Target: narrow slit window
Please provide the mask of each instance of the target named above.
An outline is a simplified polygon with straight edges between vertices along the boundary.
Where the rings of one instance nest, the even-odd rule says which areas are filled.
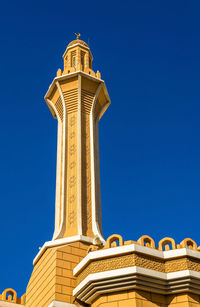
[[[84,56],[82,56],[81,59],[82,70],[84,70]]]
[[[76,68],[76,57],[74,55],[72,58],[72,67]]]
[[[90,57],[89,59],[89,67],[91,70],[92,66],[92,62]]]

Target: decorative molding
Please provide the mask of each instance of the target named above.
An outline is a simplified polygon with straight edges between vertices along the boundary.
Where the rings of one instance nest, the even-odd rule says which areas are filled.
[[[98,224],[97,217],[98,211],[97,213],[96,195],[97,191],[96,190],[96,181],[98,176],[100,176],[99,169],[95,171],[95,160],[94,137],[95,133],[94,128],[95,130],[94,114],[94,110],[98,97],[103,85],[100,83],[97,89],[93,100],[92,107],[90,113],[90,141],[91,147],[90,151],[91,157],[91,183],[92,203],[92,227],[94,235],[98,237],[104,243],[106,242],[105,241],[102,235],[100,228]]]
[[[89,264],[89,262],[94,261],[100,259],[111,257],[128,254],[132,252],[143,254],[145,255],[154,257],[165,260],[166,259],[172,259],[178,257],[189,256],[200,260],[200,255],[199,251],[192,250],[187,248],[183,248],[174,250],[166,251],[161,251],[151,248],[137,244],[129,244],[131,245],[127,245],[100,250],[91,252],[84,258],[82,260],[74,269],[73,273],[76,277],[83,269],[83,268]]]
[[[94,261],[90,263],[78,274],[77,278],[77,282],[78,284],[88,276],[91,274],[96,273],[125,268],[135,266],[141,267],[155,271],[161,272],[165,273],[165,264],[163,260],[160,261],[158,258],[152,258],[148,256],[135,254],[136,253],[132,253],[130,254],[122,255],[118,256],[101,259]],[[183,269],[188,269],[187,265],[184,265]]]
[[[51,100],[47,99],[48,104],[50,108],[52,108],[56,115],[58,121],[57,134],[57,161],[56,180],[56,187],[55,214],[55,227],[53,236],[53,240],[56,236],[59,228],[59,223],[60,205],[60,200],[61,202],[60,195],[61,174],[60,172],[62,155],[60,151],[60,147],[62,132],[62,122],[58,112],[55,106]]]
[[[105,293],[112,293],[116,291],[135,289],[144,290],[149,291],[154,293],[167,294],[180,293],[184,291],[200,294],[200,273],[190,270],[185,270],[177,272],[168,273],[164,273],[152,270],[142,268],[137,266],[103,272],[91,274],[89,275],[74,289],[73,294],[75,297],[89,304],[98,296]]]
[[[57,120],[60,121],[60,117],[58,112],[55,106],[51,100],[49,99],[46,100],[46,101],[48,105],[50,108],[51,110],[52,108],[54,112],[55,112]]]
[[[63,144],[62,151],[62,165],[61,188],[61,209],[60,207],[61,213],[61,219],[59,227],[57,233],[55,233],[53,238],[54,240],[58,238],[62,234],[64,222],[65,212],[65,197],[66,193],[65,174],[66,171],[65,166],[66,161],[65,160],[67,143],[66,136],[66,129],[67,125],[66,121],[67,121],[66,111],[66,107],[65,102],[61,88],[58,81],[56,81],[56,85],[60,94],[61,99],[63,107],[63,118],[62,135],[63,139],[62,144]]]
[[[104,80],[98,78],[88,74],[80,70],[75,72],[74,72],[64,75],[57,77],[55,77],[53,81],[49,87],[49,88],[44,98],[46,102],[47,100],[51,94],[52,91],[54,87],[56,82],[58,81],[62,81],[68,79],[72,77],[78,76],[80,74],[86,78],[94,81],[99,83],[100,81],[103,85],[104,91],[108,101],[110,102],[110,98],[105,85]]]
[[[170,260],[165,260],[150,256],[142,254],[134,253],[122,255],[101,259],[96,260],[91,262],[78,274],[77,279],[77,283],[79,283],[83,280],[89,275],[95,273],[102,272],[135,266],[144,268],[149,269],[160,272],[167,273],[175,272],[185,270],[192,270],[200,273],[200,261],[190,257],[174,258]]]
[[[54,113],[55,112],[57,120],[58,120],[57,135],[57,168],[56,173],[57,171],[56,178],[56,188],[55,213],[55,227],[53,237],[53,239],[58,230],[59,224],[59,219],[60,203],[60,199],[57,199],[58,192],[57,191],[57,190],[59,186],[58,182],[59,180],[59,169],[58,165],[60,165],[61,156],[58,154],[58,150],[60,141],[60,138],[62,127],[61,119],[57,110],[55,106],[51,100],[49,99],[47,99],[47,102],[50,109],[53,109]]]

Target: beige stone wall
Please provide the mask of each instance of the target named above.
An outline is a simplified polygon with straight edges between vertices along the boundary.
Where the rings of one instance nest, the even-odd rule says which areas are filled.
[[[88,245],[80,242],[75,242],[64,246],[48,248],[43,255],[36,264],[33,271],[27,288],[26,305],[28,307],[45,307],[49,305],[53,300],[64,302],[73,303],[74,299],[72,295],[72,291],[76,285],[76,279],[73,275],[73,271],[74,267],[78,264],[87,253]]]
[[[165,307],[195,307],[200,306],[200,297],[197,295],[180,294],[172,296],[172,295],[168,296],[141,291],[123,291],[125,292],[113,293],[109,294],[99,297],[96,301],[91,304],[91,307],[154,307],[158,306]]]

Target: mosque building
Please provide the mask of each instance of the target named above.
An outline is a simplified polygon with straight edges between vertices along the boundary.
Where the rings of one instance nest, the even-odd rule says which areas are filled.
[[[0,296],[0,307],[17,307],[21,306],[32,307],[73,307],[77,306],[106,307],[154,307],[158,306],[167,307],[193,307],[200,306],[200,249],[193,240],[188,238],[179,243],[168,237],[163,239],[156,245],[153,239],[147,235],[143,235],[136,241],[124,241],[120,235],[114,234],[105,241],[102,232],[99,156],[98,123],[110,104],[108,91],[99,71],[95,73],[92,68],[93,57],[88,44],[81,40],[78,33],[76,40],[69,43],[63,56],[64,70],[59,69],[45,96],[45,100],[52,115],[58,121],[57,146],[57,163],[55,209],[55,227],[52,240],[45,242],[33,261],[34,268],[24,295],[20,299],[14,289],[6,289]]]

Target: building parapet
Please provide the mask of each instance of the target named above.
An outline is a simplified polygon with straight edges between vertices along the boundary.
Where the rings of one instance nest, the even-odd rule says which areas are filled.
[[[196,242],[190,238],[187,238],[183,240],[179,243],[177,244],[173,238],[167,237],[164,238],[159,241],[158,246],[159,247],[156,247],[155,242],[150,236],[146,235],[141,236],[137,241],[130,240],[126,241],[123,240],[122,236],[117,234],[114,234],[107,238],[106,244],[105,246],[101,245],[91,246],[89,247],[88,252],[97,250],[101,249],[105,249],[114,247],[128,245],[133,244],[137,244],[151,248],[158,250],[163,251],[173,250],[183,248],[188,248],[193,250],[200,251],[200,245],[198,248]]]
[[[25,305],[26,294],[22,295],[21,298],[19,298],[17,297],[17,293],[14,289],[10,288],[8,288],[4,290],[2,294],[0,294],[0,301],[2,301],[15,304],[24,305]],[[0,305],[1,307],[1,302]]]

